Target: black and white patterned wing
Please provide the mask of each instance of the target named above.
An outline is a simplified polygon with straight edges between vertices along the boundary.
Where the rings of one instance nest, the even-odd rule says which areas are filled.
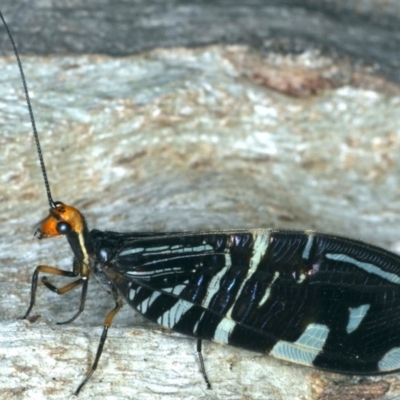
[[[311,232],[258,230],[254,231],[232,231],[208,233],[176,233],[136,235],[128,239],[114,238],[112,232],[97,240],[98,252],[103,251],[101,268],[133,308],[151,320],[163,326],[184,334],[269,354],[285,360],[343,373],[370,374],[400,369],[400,257],[384,250],[358,241]],[[109,248],[119,249],[113,253],[105,251],[109,242]]]

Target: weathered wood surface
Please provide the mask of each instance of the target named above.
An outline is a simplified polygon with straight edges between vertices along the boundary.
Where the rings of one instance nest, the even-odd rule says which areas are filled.
[[[299,52],[312,48],[322,49],[329,54],[347,55],[356,61],[365,63],[398,82],[400,81],[400,55],[398,50],[400,46],[400,3],[396,0],[256,0],[244,2],[225,0],[198,1],[186,0],[151,1],[143,0],[65,0],[61,1],[35,0],[26,2],[10,0],[2,0],[1,6],[13,29],[18,35],[21,52],[29,54],[86,54],[91,53],[124,56],[159,47],[198,46],[221,43],[226,44],[246,44],[266,52],[273,50]],[[0,52],[4,43],[0,38]]]
[[[230,60],[241,49],[209,48],[196,50],[157,51],[137,58],[113,59],[102,57],[26,58],[25,63],[54,197],[76,205],[85,212],[90,226],[115,230],[254,227],[309,228],[357,237],[399,251],[399,199],[399,99],[385,94],[348,87],[326,91],[312,98],[298,99],[270,91],[240,76]],[[40,287],[34,313],[43,316],[35,325],[15,320],[26,308],[29,297],[29,279],[35,265],[42,263],[68,268],[71,256],[64,240],[35,241],[32,236],[35,222],[45,216],[47,204],[13,59],[6,59],[1,67],[8,75],[1,83],[2,90],[1,108],[3,161],[1,165],[1,296],[0,353],[2,358],[0,383],[3,396],[65,398],[76,386],[93,358],[103,318],[113,304],[93,283],[84,315],[71,326],[53,326],[54,322],[66,319],[77,309],[78,296],[72,292],[61,298]],[[108,393],[111,398],[147,398],[150,394],[156,398],[286,398],[312,398],[314,384],[330,380],[329,375],[304,368],[294,367],[257,355],[211,345],[205,348],[208,368],[215,390],[208,394],[197,369],[192,341],[160,332],[155,326],[143,331],[141,320],[133,322],[133,311],[125,309],[115,322],[99,369],[81,395],[84,399]],[[332,376],[334,380],[356,383],[358,378]]]
[[[333,61],[308,51],[297,58],[270,55],[266,63],[255,53],[245,48],[216,46],[207,48],[158,50],[134,57],[79,56],[23,57],[54,198],[80,207],[92,228],[122,230],[144,230],[266,227],[320,230],[360,238],[399,252],[400,167],[399,163],[400,121],[398,87],[355,68],[346,61]],[[38,262],[69,269],[71,256],[65,240],[36,241],[32,236],[35,223],[45,216],[47,205],[14,57],[0,58],[0,115],[2,160],[0,164],[0,392],[2,398],[27,398],[65,399],[72,394],[93,359],[104,316],[113,304],[93,281],[84,314],[70,326],[55,326],[55,322],[67,319],[77,309],[78,293],[70,293],[61,298],[40,287],[33,315],[42,315],[34,324],[18,320],[28,305],[30,276]],[[115,320],[99,368],[81,394],[81,398],[138,399],[206,398],[225,399],[325,399],[392,398],[399,394],[398,375],[371,378],[345,377],[289,365],[260,355],[211,344],[205,345],[205,359],[214,390],[207,391],[197,366],[193,340],[165,332],[135,316],[127,306]],[[268,89],[279,81],[281,93]],[[325,78],[330,77],[345,74],[342,80]],[[360,83],[370,83],[367,91]]]

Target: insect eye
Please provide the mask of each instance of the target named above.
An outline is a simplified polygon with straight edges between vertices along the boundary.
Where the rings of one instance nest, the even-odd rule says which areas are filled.
[[[56,230],[57,228],[57,232],[64,235],[70,233],[71,231],[71,225],[65,222],[59,222],[57,225]]]

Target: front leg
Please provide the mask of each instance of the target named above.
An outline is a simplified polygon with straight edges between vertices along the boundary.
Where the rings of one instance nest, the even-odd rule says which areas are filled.
[[[32,275],[31,288],[31,297],[28,309],[22,319],[26,319],[29,315],[35,303],[39,273],[44,273],[61,276],[71,277],[75,277],[79,276],[81,270],[79,265],[75,259],[74,264],[73,271],[62,270],[54,267],[43,265],[37,267]],[[78,312],[70,319],[64,322],[58,323],[61,324],[69,323],[76,319],[81,313],[83,311],[86,298],[88,284],[88,280],[86,276],[84,276],[75,281],[68,284],[60,288],[58,288],[48,282],[47,277],[43,277],[42,281],[47,288],[60,295],[64,294],[77,287],[82,284],[82,290],[80,304]]]

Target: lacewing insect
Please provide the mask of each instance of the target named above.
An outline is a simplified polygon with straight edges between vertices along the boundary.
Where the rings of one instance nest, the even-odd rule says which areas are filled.
[[[79,310],[66,323],[74,321],[83,311],[86,299],[89,276],[93,275],[101,286],[114,298],[115,306],[105,317],[103,330],[92,367],[76,390],[77,395],[97,368],[113,318],[121,308],[124,301],[147,318],[167,328],[196,338],[202,374],[209,387],[201,353],[201,341],[205,339],[267,354],[292,362],[344,374],[371,374],[388,373],[400,369],[400,256],[375,246],[348,238],[323,234],[312,231],[291,231],[267,229],[196,232],[145,232],[123,233],[89,230],[82,214],[78,209],[54,200],[51,193],[22,66],[11,34],[0,11],[0,16],[6,28],[16,55],[26,97],[39,159],[50,209],[48,217],[42,222],[36,233],[38,239],[66,236],[74,256],[72,270],[62,270],[52,266],[38,265],[32,276],[30,304],[23,318],[28,318],[34,305],[39,276],[41,273],[77,278],[72,282],[58,289],[43,276],[42,281],[47,288],[60,295],[77,288],[81,290]]]

